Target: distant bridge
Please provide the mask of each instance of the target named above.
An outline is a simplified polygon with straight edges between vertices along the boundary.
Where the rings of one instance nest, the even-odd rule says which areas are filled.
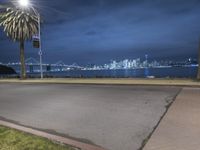
[[[65,71],[70,70],[82,69],[83,67],[80,66],[75,63],[71,65],[67,65],[61,60],[53,64],[45,63],[42,64],[43,70],[45,72]],[[31,57],[27,59],[26,58],[25,62],[27,70],[27,72],[32,73],[41,71],[40,70],[40,62],[36,59],[32,57]],[[20,69],[21,63],[19,62],[10,62],[6,64],[1,63],[3,64],[2,65],[8,66],[13,68],[17,71],[21,70]]]

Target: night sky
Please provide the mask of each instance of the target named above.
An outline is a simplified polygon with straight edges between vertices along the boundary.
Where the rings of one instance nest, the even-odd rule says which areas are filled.
[[[200,0],[31,0],[39,11],[40,11],[43,19],[42,32],[42,46],[44,53],[44,61],[48,63],[54,63],[61,60],[67,64],[71,64],[75,62],[81,65],[89,64],[93,63],[97,64],[106,63],[113,59],[120,60],[125,58],[132,59],[140,57],[140,58],[144,58],[145,53],[149,55],[150,59],[154,59],[158,60],[162,59],[169,60],[183,60],[189,57],[197,58],[198,40],[200,36]],[[0,62],[19,61],[19,43],[12,43],[5,35],[0,27]],[[32,48],[32,43],[28,42],[26,45],[26,57],[33,57],[38,58],[38,50]],[[7,2],[4,0],[0,0],[0,2]]]

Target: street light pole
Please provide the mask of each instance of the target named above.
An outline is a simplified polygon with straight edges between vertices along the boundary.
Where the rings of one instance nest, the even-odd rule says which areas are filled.
[[[197,79],[200,80],[200,40],[199,38],[199,42],[198,53],[198,68]]]
[[[42,58],[42,52],[41,39],[41,23],[40,25],[41,21],[41,18],[39,12],[38,14],[38,30],[39,34],[38,32],[39,36],[38,34],[39,38],[39,51],[38,55],[39,53],[40,63],[40,78],[43,79],[43,71]]]

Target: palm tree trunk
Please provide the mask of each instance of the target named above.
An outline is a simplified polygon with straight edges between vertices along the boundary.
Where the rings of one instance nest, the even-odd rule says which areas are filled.
[[[25,60],[24,47],[24,42],[22,39],[20,42],[20,55],[21,69],[21,79],[26,79],[26,73]]]
[[[198,57],[198,64],[199,64],[198,68],[198,72],[197,79],[200,80],[200,42],[199,40],[199,44]]]

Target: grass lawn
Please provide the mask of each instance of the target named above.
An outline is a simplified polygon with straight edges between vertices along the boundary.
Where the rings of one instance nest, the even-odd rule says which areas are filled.
[[[6,127],[0,126],[0,150],[75,150],[75,149],[65,145],[61,145],[53,142],[44,138],[39,137],[25,133],[12,129]]]

